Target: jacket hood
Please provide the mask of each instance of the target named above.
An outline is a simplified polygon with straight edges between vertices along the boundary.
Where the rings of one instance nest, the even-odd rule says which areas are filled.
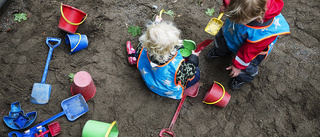
[[[284,4],[283,0],[268,0],[267,5],[267,9],[265,14],[264,21],[266,21],[273,18],[274,17],[280,14]]]
[[[268,0],[267,3],[266,8],[267,6],[266,14],[265,12],[264,22],[269,20],[270,19],[271,19],[276,16],[280,14],[284,4],[283,0]],[[227,7],[229,5],[230,1],[231,0],[223,0],[224,7],[225,6]]]

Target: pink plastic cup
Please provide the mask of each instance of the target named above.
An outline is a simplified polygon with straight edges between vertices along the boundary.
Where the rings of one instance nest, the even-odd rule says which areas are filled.
[[[95,84],[94,86],[93,80],[89,73],[85,71],[80,71],[76,73],[73,79],[73,82],[71,86],[71,91],[72,95],[75,95],[79,93],[82,94],[82,95],[86,101],[90,99],[95,95],[96,89]]]

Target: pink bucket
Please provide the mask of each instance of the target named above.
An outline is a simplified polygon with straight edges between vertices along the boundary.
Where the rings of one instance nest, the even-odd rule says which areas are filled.
[[[92,78],[88,72],[84,71],[80,71],[76,73],[73,79],[73,82],[71,86],[71,91],[72,95],[75,95],[79,93],[82,94],[82,95],[86,101],[90,99],[95,95],[96,89],[96,88],[93,82]]]

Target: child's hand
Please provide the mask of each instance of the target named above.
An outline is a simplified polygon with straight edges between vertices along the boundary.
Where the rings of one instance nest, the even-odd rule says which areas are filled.
[[[193,49],[192,51],[192,55],[193,54],[197,56],[199,56],[199,55],[201,52],[201,50],[197,52],[196,53]]]
[[[241,69],[235,67],[235,66],[232,65],[228,67],[227,66],[226,70],[231,70],[230,76],[232,77],[236,77],[240,74],[241,70]]]
[[[157,15],[155,18],[155,22],[159,22],[158,23],[162,22],[162,18],[161,18]]]

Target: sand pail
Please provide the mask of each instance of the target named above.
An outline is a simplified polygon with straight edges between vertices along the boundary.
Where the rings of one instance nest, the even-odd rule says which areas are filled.
[[[220,107],[224,108],[228,103],[231,97],[229,93],[226,92],[223,86],[223,85],[218,82],[214,81],[214,82],[211,87],[206,94],[204,98],[204,100],[203,102],[207,104],[213,104]]]
[[[83,128],[82,135],[82,137],[118,137],[118,127],[116,121],[115,121],[112,123],[111,124],[103,122],[92,120],[88,120],[85,124]]]
[[[61,14],[61,15],[58,27],[59,28],[69,33],[75,33],[79,25],[83,23],[85,20],[87,16],[88,15],[84,12],[78,9],[68,5],[62,4],[60,8]]]
[[[71,87],[71,91],[72,95],[75,95],[79,93],[83,96],[86,101],[90,99],[94,96],[96,92],[96,88],[93,82],[93,80],[89,73],[85,71],[78,71],[74,76],[73,81]]]
[[[88,44],[88,40],[86,35],[82,35],[82,34],[77,33],[75,34],[67,34],[65,38],[65,40],[66,44],[70,44],[71,49],[69,54],[71,54],[79,51],[85,48],[87,48]]]

